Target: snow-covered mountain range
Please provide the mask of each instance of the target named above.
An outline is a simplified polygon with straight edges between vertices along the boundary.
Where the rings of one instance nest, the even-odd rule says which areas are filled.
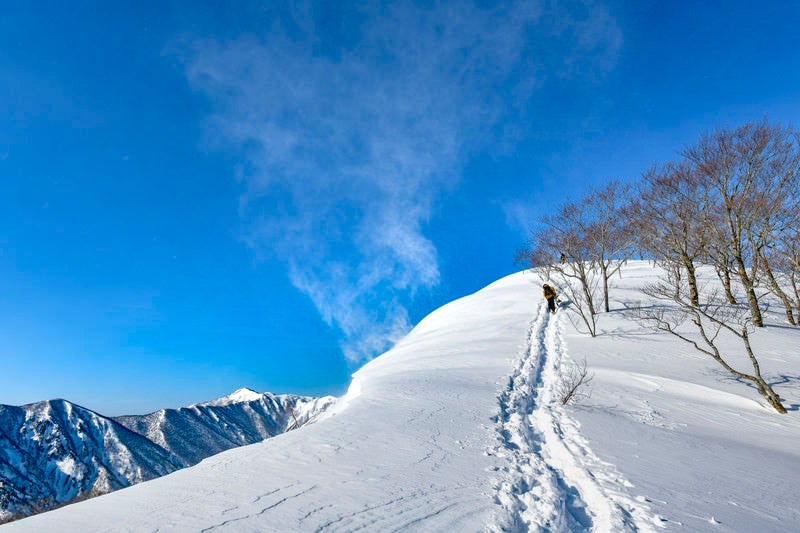
[[[241,389],[228,396],[212,401],[178,409],[165,409],[143,416],[125,416],[114,419],[131,430],[142,435],[179,458],[184,465],[192,465],[207,457],[234,447],[255,443],[282,433],[288,429],[301,426],[327,409],[334,401],[333,397],[313,398],[285,395],[261,394],[248,389]]]
[[[178,409],[165,409],[147,415],[110,418],[64,400],[52,400],[21,406],[0,405],[0,520],[44,510],[73,500],[105,493],[158,477],[195,464],[212,455],[231,448],[261,441],[307,422],[331,405],[333,398],[311,398],[289,395],[260,394],[247,389],[240,389],[231,395],[209,402]]]
[[[789,413],[777,414],[753,388],[725,373],[715,361],[670,334],[648,330],[626,316],[627,310],[651,305],[639,289],[657,279],[659,271],[647,263],[630,261],[611,281],[611,311],[598,316],[598,337],[589,337],[567,305],[551,316],[541,297],[542,278],[527,271],[509,276],[431,313],[391,350],[358,369],[347,393],[314,422],[252,445],[234,448],[163,477],[0,527],[0,531],[254,531],[605,532],[672,531],[781,533],[798,530],[800,509],[800,328],[788,326],[777,305],[764,296],[767,326],[751,333],[751,340],[765,376],[779,394]],[[591,397],[564,407],[558,400],[560,378],[584,358],[592,375]],[[747,356],[720,336],[720,347],[736,366],[749,364]],[[699,269],[699,281],[712,286],[716,279],[712,269]]]

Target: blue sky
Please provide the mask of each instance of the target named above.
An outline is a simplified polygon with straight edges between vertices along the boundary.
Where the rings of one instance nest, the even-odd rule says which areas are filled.
[[[796,125],[800,122],[800,8],[789,2],[349,2],[158,2],[43,2],[4,6],[0,23],[0,290],[0,403],[19,404],[61,396],[109,415],[139,413],[212,399],[244,386],[278,393],[341,394],[352,372],[435,308],[516,270],[512,254],[524,242],[527,227],[551,206],[611,178],[634,180],[653,163],[666,161],[708,129],[763,118]]]

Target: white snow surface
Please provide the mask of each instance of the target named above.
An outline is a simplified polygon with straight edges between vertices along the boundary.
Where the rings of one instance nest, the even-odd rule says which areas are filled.
[[[658,531],[771,532],[797,531],[800,515],[800,328],[786,326],[774,306],[765,327],[753,337],[763,370],[790,411],[785,416],[773,412],[752,388],[727,377],[713,361],[668,335],[649,332],[622,316],[621,310],[644,298],[637,289],[656,275],[647,263],[632,261],[612,283],[612,312],[602,314],[597,339],[583,334],[567,308],[548,315],[541,297],[541,279],[530,273],[515,274],[433,312],[396,346],[355,373],[348,393],[317,421],[265,441],[218,454],[193,467],[113,493],[0,527],[4,531],[591,531]],[[585,358],[594,377],[591,398],[562,408],[555,390],[560,370]]]

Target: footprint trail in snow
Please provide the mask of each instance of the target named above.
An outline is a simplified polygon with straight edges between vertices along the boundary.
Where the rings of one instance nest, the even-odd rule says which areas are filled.
[[[563,314],[550,315],[543,305],[529,326],[527,342],[503,392],[499,398],[500,412],[497,422],[498,437],[492,453],[506,459],[507,463],[498,473],[494,488],[496,501],[501,508],[496,524],[489,531],[541,531],[554,532],[593,531],[604,532],[619,531],[638,532],[655,531],[661,524],[648,507],[627,494],[631,485],[611,464],[601,461],[592,451],[580,432],[578,424],[560,404],[556,392],[560,368],[566,364],[566,348],[562,331]]]

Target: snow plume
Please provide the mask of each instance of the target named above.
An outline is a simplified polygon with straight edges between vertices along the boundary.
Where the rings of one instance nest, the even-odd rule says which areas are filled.
[[[439,284],[437,247],[425,235],[425,226],[444,194],[455,187],[469,151],[494,140],[493,128],[518,113],[516,102],[525,102],[538,83],[539,68],[531,59],[542,46],[533,31],[547,10],[534,1],[506,2],[492,8],[461,2],[423,6],[418,2],[402,1],[384,5],[370,3],[362,9],[332,13],[329,3],[295,3],[263,33],[246,35],[227,41],[193,40],[183,49],[190,85],[208,95],[214,107],[209,123],[216,144],[243,152],[241,214],[247,229],[246,240],[254,248],[274,254],[288,264],[291,282],[311,298],[327,323],[343,331],[343,349],[350,360],[357,362],[378,354],[409,329],[407,308],[417,292]],[[559,22],[540,32],[552,40],[563,40],[565,19],[559,7]],[[590,32],[575,41],[573,50],[598,46],[598,39]]]

